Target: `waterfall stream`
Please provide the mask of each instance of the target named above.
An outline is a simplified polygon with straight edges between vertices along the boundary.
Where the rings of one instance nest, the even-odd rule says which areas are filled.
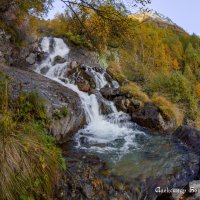
[[[140,177],[144,179],[150,176],[159,176],[164,175],[168,181],[172,177],[176,180],[184,180],[192,177],[194,173],[194,163],[197,162],[197,158],[194,153],[190,152],[184,145],[176,141],[169,136],[161,136],[151,135],[131,121],[130,116],[122,112],[118,112],[113,102],[103,99],[104,103],[110,108],[111,112],[107,114],[102,114],[97,95],[80,91],[74,81],[68,78],[66,74],[69,65],[68,60],[69,49],[62,39],[56,38],[44,37],[41,42],[41,49],[46,55],[44,61],[43,61],[37,65],[35,71],[75,91],[80,97],[86,116],[87,124],[83,129],[79,130],[75,137],[77,144],[76,148],[81,149],[87,152],[98,155],[109,162],[113,168],[113,170],[130,178]],[[104,75],[104,71],[100,72],[96,71],[90,66],[86,66],[86,70],[90,71],[94,78],[98,95],[102,95],[98,91],[108,83]],[[55,63],[56,55],[65,60],[61,63]],[[118,83],[114,82],[114,87],[118,87]]]

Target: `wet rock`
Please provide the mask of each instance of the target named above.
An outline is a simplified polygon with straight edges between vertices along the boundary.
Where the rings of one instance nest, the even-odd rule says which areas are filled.
[[[68,88],[63,86],[58,83],[36,73],[30,70],[23,70],[13,67],[0,66],[0,69],[11,77],[12,81],[12,95],[15,96],[19,93],[19,82],[22,86],[22,90],[31,92],[32,91],[37,91],[46,101],[46,111],[49,117],[49,118],[53,120],[50,127],[50,131],[56,139],[58,143],[63,143],[71,138],[78,130],[84,126],[86,122],[85,117],[84,111],[81,105],[81,101],[78,95],[74,92]],[[53,115],[55,110],[60,110],[64,106],[67,108],[68,112],[67,116],[63,116],[59,119],[53,119]]]
[[[76,61],[72,61],[70,64],[70,69],[72,70],[78,67],[78,63]]]
[[[77,81],[76,83],[79,89],[80,90],[84,92],[89,92],[90,90],[90,85],[88,81],[86,80],[80,80],[82,81]]]
[[[118,96],[120,97],[116,97],[114,100],[114,102],[118,110],[120,110],[124,112],[127,112],[126,102],[126,98],[122,96]]]
[[[112,83],[113,80],[111,76],[106,72],[104,74],[105,79],[110,83]]]
[[[54,52],[55,45],[55,41],[53,37],[52,39],[51,37],[49,46],[50,52]]]
[[[87,156],[89,155],[81,156],[79,152],[79,154],[71,154],[68,152],[68,156],[66,159],[66,163],[68,167],[68,170],[62,185],[59,186],[59,191],[57,195],[64,194],[61,196],[66,197],[66,193],[68,195],[68,199],[73,200],[81,199],[92,200],[104,200],[110,199],[125,200],[129,200],[131,195],[129,191],[131,191],[131,187],[130,187],[117,177],[109,175],[103,175],[105,170],[107,170],[107,166],[98,157],[94,156]],[[58,198],[64,200],[65,198]]]
[[[199,143],[200,145],[200,131],[194,128],[190,128],[189,126],[180,126],[173,134],[174,136],[178,138],[184,143],[190,147],[196,152],[200,152]]]
[[[65,63],[66,61],[66,59],[61,57],[62,56],[56,56],[53,61],[53,65]]]
[[[45,74],[44,75],[49,71],[49,67],[47,66],[44,67],[40,70],[41,74]]]
[[[42,52],[44,51],[39,51],[37,54],[37,62],[40,63],[48,57],[48,53]]]
[[[109,100],[113,100],[115,97],[119,96],[120,93],[118,89],[114,89],[110,87],[108,86],[110,85],[107,85],[103,87],[100,91],[103,97]]]
[[[137,123],[142,126],[150,129],[154,131],[164,132],[168,132],[173,131],[176,127],[176,123],[175,119],[165,119],[162,115],[162,113],[158,107],[151,103],[145,103],[144,107],[138,111],[133,113],[132,114],[132,119]]]
[[[83,188],[83,192],[88,199],[91,199],[93,196],[94,198],[95,192],[92,186],[88,184],[84,184]]]
[[[27,62],[31,65],[35,64],[37,59],[37,55],[35,53],[31,53],[26,59]]]

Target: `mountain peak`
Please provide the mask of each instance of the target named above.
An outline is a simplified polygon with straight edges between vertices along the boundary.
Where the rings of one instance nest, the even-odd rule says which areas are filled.
[[[140,21],[144,21],[145,20],[150,19],[154,21],[162,22],[172,25],[177,25],[168,17],[167,17],[164,15],[156,11],[151,10],[151,11],[142,12],[138,12],[132,15],[131,16],[136,19]]]
[[[170,27],[174,30],[178,32],[185,33],[186,33],[184,29],[179,26],[175,23],[168,17],[164,15],[159,13],[159,12],[152,10],[150,11],[142,12],[140,11],[135,13],[129,16],[132,18],[137,20],[141,22],[144,21],[151,21],[157,24],[158,26],[163,27]]]

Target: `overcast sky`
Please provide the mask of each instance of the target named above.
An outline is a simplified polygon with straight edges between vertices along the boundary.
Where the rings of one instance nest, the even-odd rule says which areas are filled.
[[[187,32],[192,33],[200,34],[200,0],[152,0],[152,2],[149,6],[149,8],[155,10],[160,13],[165,15],[172,19],[176,24],[184,28]],[[53,18],[53,17],[56,13],[63,12],[64,8],[64,4],[59,1],[60,0],[55,0],[54,7],[50,12],[48,16],[48,18]]]

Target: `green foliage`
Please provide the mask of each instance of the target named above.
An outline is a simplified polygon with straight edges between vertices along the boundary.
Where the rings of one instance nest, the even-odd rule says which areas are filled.
[[[150,93],[157,92],[163,93],[166,95],[175,103],[180,103],[185,105],[188,110],[188,116],[193,119],[197,118],[198,103],[197,98],[195,92],[191,83],[184,75],[179,72],[173,72],[167,75],[161,74],[160,74],[148,84],[147,89]]]
[[[16,115],[16,119],[20,121],[29,121],[34,120],[47,121],[47,116],[45,112],[45,102],[43,98],[41,98],[37,92],[25,92],[27,93],[21,92],[23,93],[20,93],[15,103]]]
[[[0,113],[2,113],[5,108],[5,106],[6,108],[8,104],[9,90],[9,77],[1,72],[0,73]]]
[[[66,106],[62,106],[59,110],[56,110],[53,114],[53,118],[56,119],[61,119],[65,117],[67,117],[68,113],[68,110]]]

